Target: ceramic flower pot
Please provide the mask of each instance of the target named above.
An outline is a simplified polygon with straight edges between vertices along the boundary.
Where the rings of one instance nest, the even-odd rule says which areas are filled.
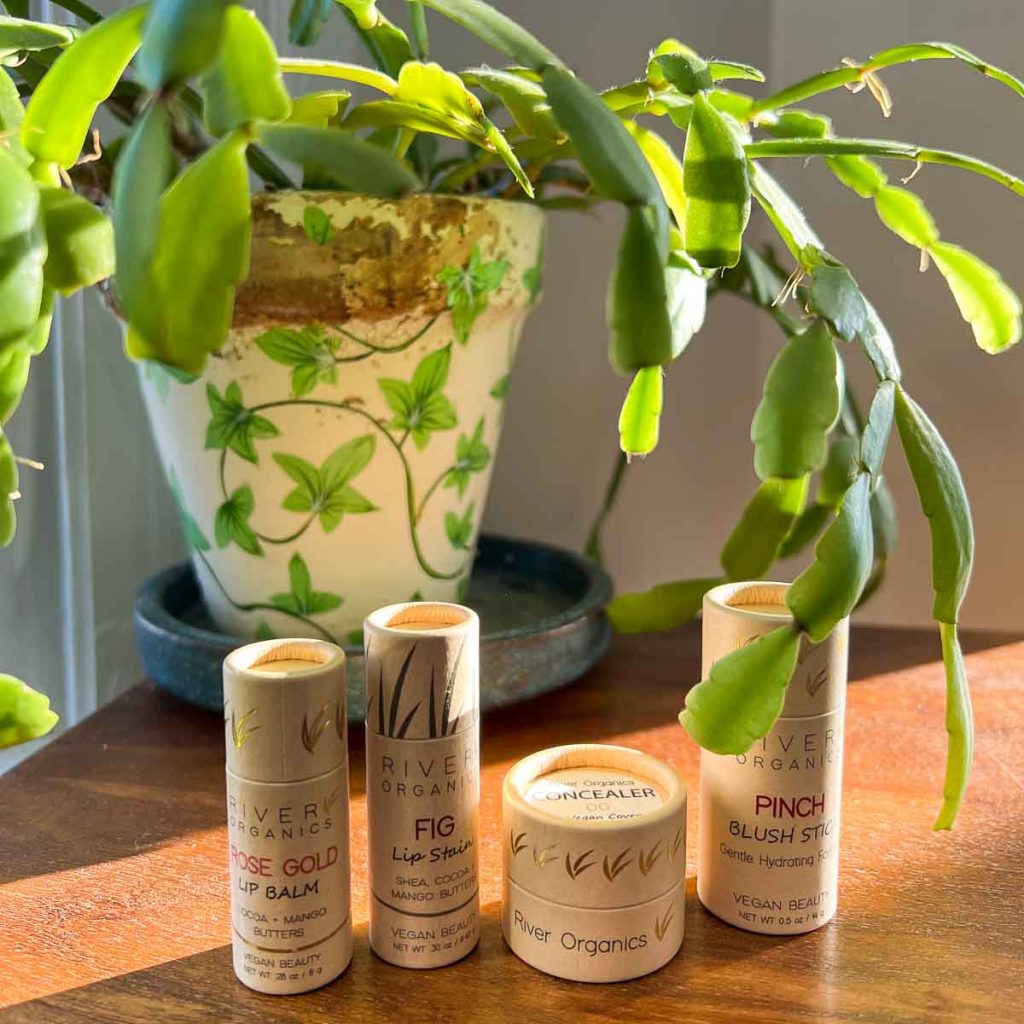
[[[418,195],[395,201],[331,192],[280,192],[255,196],[251,272],[239,291],[229,338],[198,380],[182,380],[155,364],[143,365],[142,386],[159,453],[178,505],[207,606],[219,628],[237,636],[310,635],[346,642],[373,608],[413,598],[458,601],[468,577],[502,421],[506,387],[522,324],[539,291],[543,217],[536,208],[511,202]]]

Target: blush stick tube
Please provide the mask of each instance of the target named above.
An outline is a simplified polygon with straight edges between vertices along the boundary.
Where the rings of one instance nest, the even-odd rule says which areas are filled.
[[[369,933],[372,950],[385,961],[408,968],[430,968],[448,965],[470,953],[479,940],[478,838],[479,812],[479,621],[473,610],[453,604],[423,602],[394,605],[374,612],[365,621],[366,669],[366,781],[370,886]]]
[[[768,934],[793,934],[811,931],[830,921],[837,906],[842,760],[849,621],[844,618],[828,638],[817,645],[803,637],[796,670],[788,688],[782,712],[772,729],[746,753],[735,757],[701,750],[699,849],[697,887],[702,904],[719,918],[742,929]],[[708,591],[703,602],[703,675],[706,679],[716,660],[793,619],[785,603],[788,584],[767,582],[730,583]]]
[[[236,977],[248,987],[267,994],[304,993],[331,982],[347,968],[352,954],[350,898],[349,809],[345,662],[343,650],[322,640],[269,640],[236,649],[224,662],[227,797],[233,960]]]

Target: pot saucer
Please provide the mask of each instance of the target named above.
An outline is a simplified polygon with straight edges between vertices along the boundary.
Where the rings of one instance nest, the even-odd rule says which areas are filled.
[[[596,664],[607,650],[610,632],[602,610],[611,596],[611,580],[601,568],[581,556],[549,545],[489,535],[480,536],[467,602],[481,616],[481,708],[487,710],[512,704],[558,688],[578,678]],[[221,665],[227,653],[250,640],[218,633],[203,605],[190,563],[182,563],[164,570],[144,584],[134,604],[134,623],[140,657],[148,677],[163,689],[192,704],[220,712],[223,704]],[[362,719],[364,700],[363,656],[361,647],[346,645],[349,719]]]

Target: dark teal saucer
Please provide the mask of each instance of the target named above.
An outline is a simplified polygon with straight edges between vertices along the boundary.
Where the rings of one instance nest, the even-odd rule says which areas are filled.
[[[480,536],[467,602],[481,616],[481,704],[485,710],[518,702],[555,689],[580,677],[604,655],[609,641],[609,628],[602,611],[611,595],[611,580],[603,570],[583,557],[552,546],[488,535]],[[161,688],[190,703],[220,712],[223,704],[221,665],[226,654],[249,640],[217,633],[203,603],[191,565],[185,562],[163,571],[144,584],[135,602],[134,621],[139,653],[147,675]],[[347,647],[348,709],[350,720],[362,719],[364,696],[362,647]]]

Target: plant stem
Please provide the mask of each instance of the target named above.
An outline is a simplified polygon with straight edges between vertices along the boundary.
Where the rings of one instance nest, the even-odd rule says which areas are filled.
[[[599,565],[603,565],[603,557],[601,547],[601,535],[605,522],[615,503],[629,462],[625,453],[619,452],[612,474],[606,489],[602,505],[593,524],[584,549],[586,555]]]
[[[951,166],[984,176],[1004,186],[1020,196],[1024,196],[1024,181],[997,166],[970,156],[950,151],[925,148],[910,144],[888,140],[865,140],[830,138],[782,139],[757,141],[746,145],[745,151],[748,158],[828,156],[851,155],[866,155]]]
[[[416,57],[421,61],[426,60],[429,54],[429,40],[425,14],[422,4],[416,0],[408,0],[411,28],[411,35]]]
[[[103,15],[98,11],[80,0],[52,0],[54,5],[74,15],[91,26],[103,20]]]

